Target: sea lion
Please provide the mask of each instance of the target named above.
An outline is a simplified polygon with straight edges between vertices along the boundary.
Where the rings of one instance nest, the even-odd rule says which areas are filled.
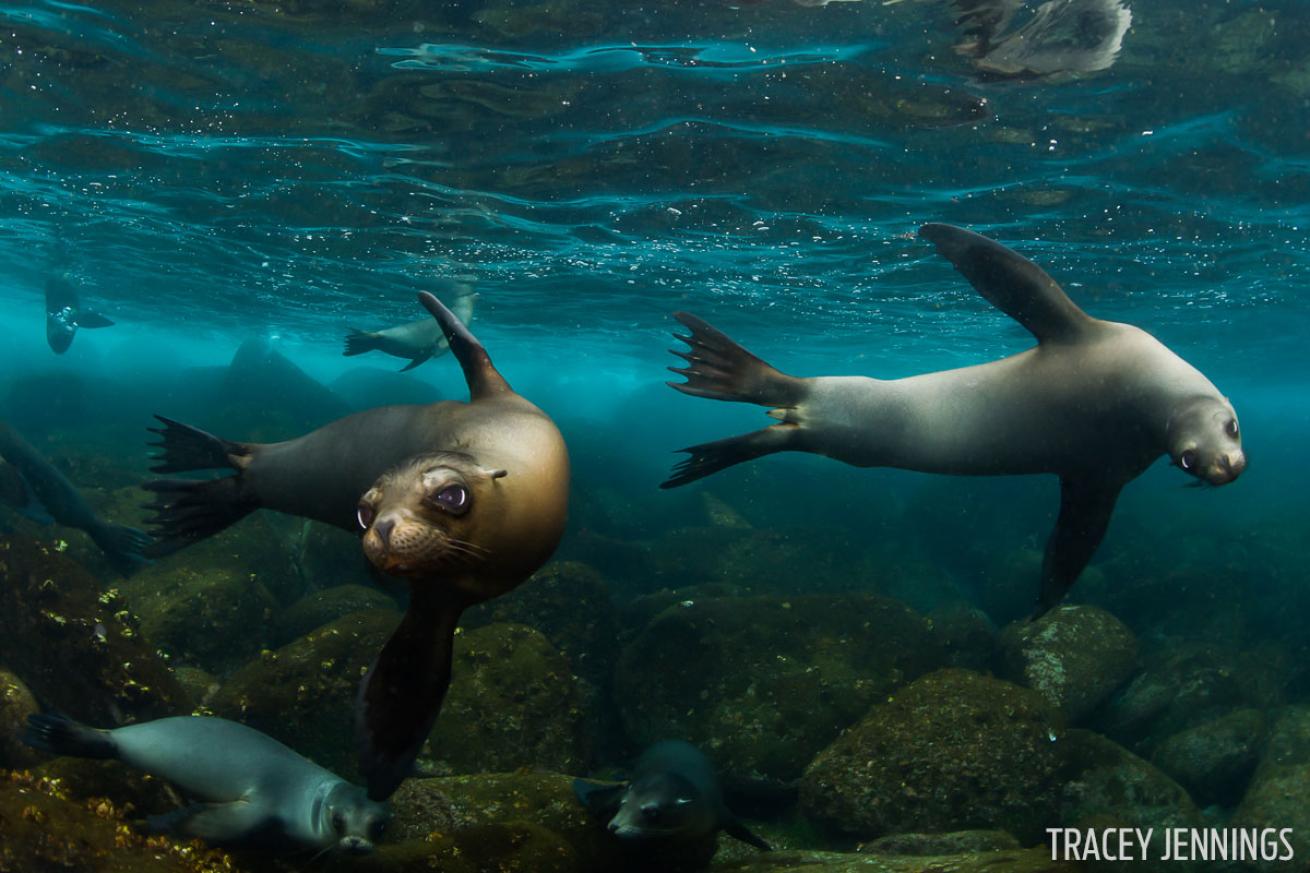
[[[861,377],[794,378],[776,370],[700,319],[682,312],[674,316],[692,331],[690,336],[674,335],[691,346],[688,352],[674,351],[688,366],[669,368],[688,379],[670,386],[689,395],[773,406],[769,414],[782,423],[753,433],[685,449],[690,455],[661,487],[677,487],[738,463],[779,451],[794,450],[823,454],[856,466],[882,466],[961,475],[1057,474],[1061,484],[1061,504],[1056,526],[1047,543],[1041,574],[1039,614],[1058,602],[1076,580],[1102,539],[1121,489],[1163,454],[1197,481],[1222,486],[1238,477],[1246,465],[1237,418],[1230,403],[1206,377],[1141,328],[1092,318],[1077,307],[1050,276],[1019,254],[976,233],[942,224],[926,224],[919,230],[992,304],[1030,330],[1038,346],[992,363],[887,381]]]
[[[57,523],[83,530],[107,556],[115,570],[128,576],[145,561],[144,551],[151,541],[148,535],[134,528],[107,522],[96,514],[73,485],[8,423],[0,420],[0,455],[6,463],[0,463],[0,500],[38,523]]]
[[[45,287],[46,332],[49,346],[57,354],[63,354],[70,346],[79,328],[95,329],[112,326],[113,322],[101,314],[82,308],[78,293],[69,273],[58,269],[48,278]]]
[[[396,357],[408,359],[409,363],[399,372],[411,370],[432,358],[444,354],[450,347],[439,325],[433,318],[425,318],[395,327],[371,332],[353,329],[345,339],[344,356],[353,356],[376,350]],[[452,299],[451,308],[458,319],[466,325],[471,323],[477,294],[471,291],[467,285],[462,285],[463,292]]]
[[[204,801],[146,821],[149,830],[199,838],[215,845],[283,851],[299,849],[333,849],[358,854],[372,851],[390,816],[385,805],[369,800],[363,791],[268,736],[240,723],[213,717],[169,717],[107,730],[93,729],[60,715],[31,715],[23,739],[28,745],[58,755],[115,760],[172,782],[186,794]]]
[[[382,476],[358,501],[356,522],[364,530],[363,549],[378,570],[408,579],[411,593],[406,614],[361,685],[358,725],[361,761],[371,798],[387,798],[407,775],[438,714],[450,679],[453,636],[460,615],[468,606],[501,595],[527,579],[553,552],[563,532],[568,500],[569,464],[564,441],[550,418],[512,390],[495,369],[484,348],[453,315],[441,322],[455,354],[463,367],[470,391],[470,403],[443,404],[448,418],[443,451],[414,456]]]
[[[712,764],[698,748],[684,741],[663,741],[650,746],[637,760],[629,782],[610,785],[575,779],[572,785],[575,795],[594,817],[607,823],[608,830],[620,839],[638,841],[648,848],[663,842],[685,843],[709,838],[721,830],[740,840],[765,851],[771,850],[770,845],[745,827],[726,806],[721,786]]]

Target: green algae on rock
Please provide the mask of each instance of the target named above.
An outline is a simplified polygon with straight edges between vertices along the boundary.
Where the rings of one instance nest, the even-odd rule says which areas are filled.
[[[746,861],[715,866],[714,873],[1078,873],[1084,867],[1072,862],[1052,860],[1049,848],[916,857],[912,856],[848,854],[828,852],[779,852],[766,854]]]
[[[38,704],[30,691],[18,676],[0,666],[0,769],[20,769],[34,765],[42,759],[42,755],[21,742],[20,738],[28,717],[40,711]]]
[[[624,650],[616,672],[615,693],[628,734],[639,745],[673,737],[684,738],[702,748],[717,764],[726,781],[789,782],[797,777],[818,751],[894,689],[943,662],[926,620],[900,603],[869,595],[799,595],[792,597],[714,598],[681,602],[661,612]]]
[[[164,663],[141,634],[136,621],[117,589],[104,590],[98,580],[53,547],[18,536],[0,536],[0,627],[5,628],[7,666],[17,674],[43,703],[91,724],[116,724],[125,719],[149,719],[188,711],[191,703]]]
[[[1152,761],[1181,784],[1199,805],[1218,804],[1227,807],[1234,806],[1243,795],[1262,753],[1267,732],[1267,722],[1261,710],[1247,707],[1238,709],[1181,731],[1164,739],[1155,751]]]
[[[968,830],[940,833],[904,833],[885,836],[861,845],[857,851],[871,854],[925,856],[969,854],[1014,850],[1022,848],[1014,836],[1002,830]]]
[[[281,646],[351,613],[376,609],[397,610],[397,603],[391,596],[375,588],[357,584],[345,584],[313,591],[305,595],[279,614],[274,622],[274,641]]]
[[[1297,860],[1310,856],[1310,705],[1288,706],[1278,712],[1270,730],[1265,750],[1247,791],[1230,823],[1232,827],[1292,829],[1289,839]],[[1259,869],[1277,870],[1286,869],[1286,862],[1273,862]]]
[[[1036,692],[999,680],[960,669],[945,669],[920,678],[870,710],[867,716],[816,757],[800,780],[800,799],[805,814],[830,830],[863,840],[891,833],[987,828],[1002,829],[1031,844],[1041,840],[1046,827],[1055,825],[1063,721],[1058,711]]]
[[[1080,605],[1061,605],[1033,622],[1016,623],[1007,628],[1001,638],[1001,658],[1005,667],[1002,676],[1033,689],[1062,711],[1069,723],[1080,722],[1127,680],[1136,668],[1138,646],[1134,634],[1113,615],[1097,607]]]

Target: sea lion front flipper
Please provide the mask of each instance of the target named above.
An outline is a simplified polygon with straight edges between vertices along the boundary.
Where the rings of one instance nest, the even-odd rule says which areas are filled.
[[[436,319],[450,348],[462,367],[472,400],[500,393],[512,392],[512,389],[495,368],[486,350],[454,313],[429,292],[419,292],[418,300]]]
[[[1056,525],[1047,542],[1042,567],[1039,603],[1035,618],[1057,605],[1073,585],[1103,539],[1122,486],[1122,482],[1061,477],[1061,505]]]
[[[463,608],[462,604],[426,598],[412,588],[410,606],[361,684],[356,717],[359,748],[359,766],[367,785],[370,800],[385,801],[407,776],[438,715],[450,682],[454,631]]]
[[[113,321],[101,314],[86,310],[77,312],[74,323],[80,328],[90,329],[105,328],[115,325]]]
[[[244,800],[222,803],[196,803],[164,814],[148,816],[145,822],[145,829],[148,833],[190,836],[216,845],[249,843],[258,844],[269,835],[270,817],[264,806]]]
[[[1035,264],[1012,250],[982,235],[950,225],[933,223],[922,225],[918,234],[933,243],[939,254],[948,259],[985,299],[1029,330],[1039,342],[1076,340],[1096,322],[1072,301],[1055,280]]]
[[[432,357],[433,353],[431,348],[413,359],[398,372],[407,372],[419,366],[427,361]]]
[[[721,825],[724,832],[737,839],[764,851],[772,851],[772,846],[767,842],[751,831],[730,813],[725,813],[725,819]]]
[[[608,822],[618,810],[624,793],[628,787],[627,783],[598,783],[575,778],[572,783],[572,790],[581,805],[597,820]]]

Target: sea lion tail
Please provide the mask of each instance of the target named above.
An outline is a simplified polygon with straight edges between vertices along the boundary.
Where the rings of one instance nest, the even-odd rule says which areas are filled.
[[[668,383],[670,387],[689,395],[719,400],[745,402],[780,408],[794,407],[803,398],[804,386],[800,380],[779,371],[703,320],[686,312],[676,312],[673,316],[691,331],[690,335],[674,334],[675,338],[687,344],[689,351],[669,350],[689,363],[687,367],[668,367],[670,371],[686,377],[685,383]]]
[[[363,354],[380,348],[381,338],[378,333],[363,331],[352,328],[350,333],[344,339],[344,347],[343,356],[353,356]]]
[[[668,479],[659,486],[663,489],[669,489],[685,485],[726,468],[773,453],[794,448],[793,441],[799,425],[784,423],[749,433],[682,449],[689,457],[675,465]]]
[[[241,475],[209,480],[163,479],[143,483],[141,487],[159,496],[145,507],[155,513],[150,520],[151,534],[156,540],[143,551],[148,558],[159,558],[169,555],[187,546],[217,534],[260,507],[259,499],[249,492]]]
[[[21,737],[25,744],[42,751],[57,755],[99,759],[112,759],[118,756],[117,748],[109,732],[88,727],[62,715],[46,713],[28,716],[27,725]]]

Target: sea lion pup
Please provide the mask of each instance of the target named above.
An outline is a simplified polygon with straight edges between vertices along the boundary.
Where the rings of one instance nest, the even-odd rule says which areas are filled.
[[[370,562],[382,572],[407,578],[411,597],[405,615],[361,685],[357,726],[360,745],[360,766],[373,799],[386,799],[407,775],[438,714],[450,681],[453,636],[459,617],[468,606],[501,595],[527,579],[553,552],[563,532],[568,500],[569,464],[564,442],[551,419],[513,391],[495,369],[483,348],[454,317],[441,322],[470,388],[470,404],[455,404],[450,415],[459,417],[458,427],[445,442],[448,450],[412,457],[381,477],[358,501],[357,522],[364,529],[363,548]]]
[[[91,508],[73,485],[8,423],[0,420],[0,455],[6,463],[0,463],[0,499],[28,517],[41,523],[55,523],[83,530],[105,554],[116,571],[129,576],[146,560],[143,552],[152,540],[142,531],[103,520]]]
[[[293,440],[268,444],[232,442],[160,416],[163,427],[151,430],[162,438],[155,445],[163,450],[152,470],[161,473],[224,468],[235,470],[237,475],[208,480],[166,479],[147,482],[142,486],[158,496],[150,506],[158,542],[147,551],[153,556],[165,555],[219,532],[260,507],[320,521],[357,532],[356,511],[360,496],[387,470],[413,456],[448,450],[474,452],[480,441],[513,439],[514,428],[549,421],[541,411],[511,390],[490,365],[484,349],[451,312],[426,291],[418,298],[441,324],[470,385],[472,401],[378,407],[344,417]],[[567,480],[567,464],[561,442],[557,453],[546,453],[542,460],[561,458],[561,475]]]
[[[101,314],[82,308],[75,285],[66,271],[58,270],[48,278],[45,287],[46,330],[48,345],[57,354],[63,354],[70,346],[79,328],[95,329],[112,326],[113,322]]]
[[[1235,480],[1246,466],[1234,408],[1203,375],[1139,327],[1093,319],[1077,307],[1051,277],[1022,256],[976,233],[942,224],[926,224],[919,230],[992,304],[1027,328],[1039,342],[1036,347],[992,363],[887,381],[861,377],[794,378],[776,370],[700,319],[682,312],[674,316],[692,331],[689,336],[674,335],[691,346],[687,352],[673,351],[689,364],[672,370],[688,380],[670,386],[688,395],[769,405],[780,424],[745,435],[685,449],[690,455],[661,487],[677,487],[743,461],[786,450],[815,452],[858,466],[882,466],[961,475],[1057,474],[1061,484],[1061,504],[1056,526],[1047,543],[1041,574],[1039,614],[1057,603],[1076,580],[1102,539],[1121,488],[1163,455],[1198,481],[1218,486]]]
[[[345,338],[344,356],[354,356],[377,350],[396,357],[408,359],[409,363],[399,372],[411,370],[432,358],[444,354],[450,347],[438,323],[432,317],[419,320],[379,331],[368,332],[355,329]],[[466,284],[461,283],[458,287],[463,291],[452,299],[450,308],[459,320],[466,325],[471,323],[477,294]]]
[[[643,752],[634,766],[630,781],[618,784],[601,784],[579,779],[573,781],[574,794],[592,816],[607,824],[608,830],[620,839],[638,841],[647,847],[661,842],[684,843],[709,838],[721,830],[740,840],[765,851],[771,850],[770,845],[745,827],[726,806],[722,789],[711,762],[699,749],[685,741],[660,741]]]
[[[362,788],[351,784],[266,735],[240,723],[212,717],[169,717],[108,730],[93,729],[59,715],[30,715],[23,739],[28,745],[58,755],[115,760],[170,781],[188,795],[203,801],[147,820],[147,830],[200,838],[214,845],[281,851],[313,849],[371,853],[390,816],[387,806],[368,800]]]

